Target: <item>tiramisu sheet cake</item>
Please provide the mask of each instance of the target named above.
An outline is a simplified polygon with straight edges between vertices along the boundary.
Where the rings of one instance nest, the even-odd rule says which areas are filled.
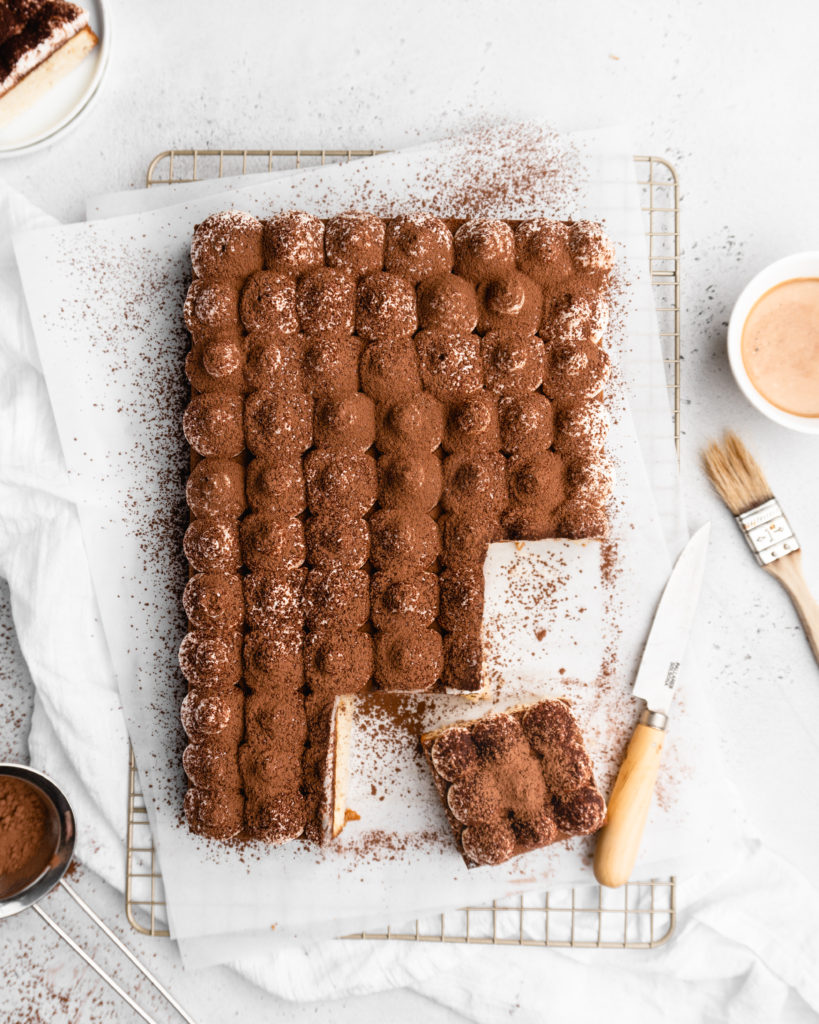
[[[482,692],[483,560],[491,540],[601,536],[605,531],[609,480],[603,457],[607,417],[601,398],[609,362],[600,342],[606,328],[612,247],[597,223],[538,219],[518,223],[487,219],[448,221],[427,214],[386,219],[350,212],[325,221],[296,211],[264,221],[234,210],[211,216],[197,227],[190,252],[194,277],[184,307],[193,342],[186,362],[192,393],[183,427],[194,456],[187,494],[192,519],[184,543],[192,574],[183,598],[190,626],[179,656],[190,689],[182,714],[190,742],[184,761],[191,784],[185,805],[191,829],[214,838],[248,835],[277,844],[301,835],[321,837],[335,698],[378,690]]]
[[[78,65],[99,41],[89,25],[88,13],[82,8],[65,0],[0,0],[0,125],[5,124],[29,107],[59,79]]]
[[[573,836],[592,833],[603,825],[606,805],[595,784],[593,768],[576,723],[565,701],[544,700],[469,722],[460,723],[423,735],[422,745],[459,849],[469,867],[500,864],[515,856]]]

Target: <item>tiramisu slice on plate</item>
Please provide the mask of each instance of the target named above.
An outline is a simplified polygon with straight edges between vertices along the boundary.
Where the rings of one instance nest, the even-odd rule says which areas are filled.
[[[31,106],[83,60],[98,43],[97,37],[90,27],[87,11],[64,0],[8,0],[4,3],[0,0],[0,126],[6,124]]]

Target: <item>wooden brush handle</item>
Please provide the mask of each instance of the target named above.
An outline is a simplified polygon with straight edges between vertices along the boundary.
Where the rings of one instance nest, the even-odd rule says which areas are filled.
[[[779,581],[787,592],[798,614],[815,658],[819,664],[819,604],[813,596],[808,587],[804,575],[800,551],[795,551],[765,566],[765,570]]]
[[[615,888],[627,882],[631,874],[639,849],[653,793],[665,736],[665,730],[640,723],[635,728],[608,804],[606,823],[598,835],[594,863],[595,878],[602,885]]]

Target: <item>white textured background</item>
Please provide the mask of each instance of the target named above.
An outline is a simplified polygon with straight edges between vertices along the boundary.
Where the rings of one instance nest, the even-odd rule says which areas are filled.
[[[742,399],[732,383],[724,352],[725,322],[742,283],[766,263],[793,250],[819,248],[819,135],[817,131],[819,7],[813,0],[682,2],[416,0],[411,4],[250,0],[110,0],[115,26],[111,65],[95,107],[75,131],[44,152],[0,164],[0,173],[47,211],[67,220],[81,217],[85,194],[142,185],[150,158],[169,146],[391,148],[497,119],[546,117],[565,129],[625,122],[633,127],[635,152],[665,155],[676,165],[682,183],[683,281],[683,461],[692,524],[713,519],[712,567],[705,586],[712,654],[705,679],[721,729],[725,763],[762,838],[812,877],[819,844],[819,675],[785,594],[755,566],[727,513],[710,494],[698,466],[702,442],[728,425],[739,430],[760,458],[805,547],[805,566],[816,591],[819,586],[819,438],[800,437],[767,422]],[[1,926],[0,963],[11,966],[0,991],[0,1011],[13,1024],[43,1020],[84,1024],[130,1019],[31,916]],[[403,1020],[422,1012],[430,1023],[452,1016],[407,992],[325,1006],[280,1004],[240,984],[225,970],[184,977],[162,942],[133,942],[203,1021]],[[14,641],[6,591],[0,588],[0,757],[24,758],[30,685]],[[120,901],[87,878],[78,883],[110,921],[116,918]],[[49,982],[35,989],[26,983],[26,960],[49,963]],[[521,951],[521,970],[537,970],[542,951]],[[786,1019],[806,1019],[796,1003],[787,1007]]]

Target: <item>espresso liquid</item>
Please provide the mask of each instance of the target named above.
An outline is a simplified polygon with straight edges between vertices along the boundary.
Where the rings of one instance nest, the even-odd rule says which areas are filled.
[[[752,308],[744,324],[741,341],[743,364],[754,387],[768,402],[791,414],[807,417],[819,417],[819,278],[798,278],[781,283],[762,295]]]

